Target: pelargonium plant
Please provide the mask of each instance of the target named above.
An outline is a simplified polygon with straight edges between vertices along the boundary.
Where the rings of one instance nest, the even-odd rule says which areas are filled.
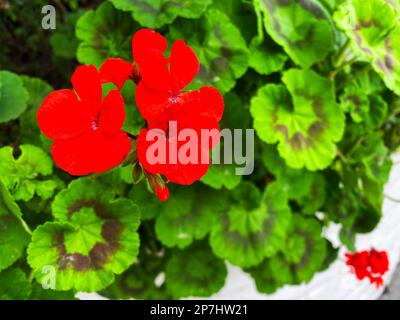
[[[0,32],[0,221],[0,299],[73,299],[77,292],[95,292],[110,299],[174,299],[186,297],[209,297],[225,285],[228,264],[237,266],[254,279],[258,292],[269,294],[284,286],[305,284],[337,258],[340,247],[334,246],[323,233],[331,223],[340,224],[339,240],[348,251],[346,262],[359,280],[367,279],[379,287],[389,267],[389,258],[384,251],[375,250],[356,252],[356,234],[371,232],[382,217],[383,188],[391,170],[391,156],[400,144],[400,2],[380,0],[256,0],[250,1],[232,0],[104,1],[60,1],[56,30],[31,29],[37,24],[41,0],[35,0],[25,6],[16,1],[0,8],[4,17],[0,24],[7,32]],[[237,174],[247,150],[255,169],[248,174]],[[216,151],[232,149],[235,162],[224,154],[219,164],[213,162]],[[206,139],[191,141],[180,138],[190,131],[200,138],[206,129],[209,134]],[[236,133],[254,131],[256,137],[245,135],[237,144]],[[225,132],[233,132],[235,145],[226,137]],[[186,161],[195,154],[200,162]]]

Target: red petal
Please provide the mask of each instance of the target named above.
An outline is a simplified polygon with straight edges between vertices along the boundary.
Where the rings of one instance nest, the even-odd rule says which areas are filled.
[[[109,136],[104,134],[99,130],[95,130],[74,139],[62,140],[58,140],[53,143],[51,151],[55,162],[62,169],[72,175],[79,176],[86,175],[92,173],[99,173],[104,172],[122,163],[130,151],[131,143],[126,134],[122,131],[115,135]]]
[[[195,52],[188,46],[187,46],[183,40],[176,40],[171,48],[170,65],[171,76],[173,87],[174,92],[180,91],[186,87],[195,77],[199,71],[200,65],[199,61],[196,56]]]
[[[167,92],[171,90],[170,73],[168,67],[168,59],[166,59],[161,51],[154,50],[150,50],[146,52],[146,56],[140,61],[139,66],[140,74],[144,85],[150,89],[154,90]]]
[[[72,84],[80,99],[84,101],[89,104],[95,111],[99,109],[101,104],[102,94],[102,89],[100,80],[100,76],[96,68],[92,65],[87,66],[83,65],[77,68],[71,78]]]
[[[127,79],[128,80],[132,75],[133,71],[133,63],[127,62],[120,58],[108,58],[103,64],[100,69],[100,77],[101,83],[108,83],[110,82],[116,85],[118,89],[121,89]]]
[[[118,132],[122,127],[124,123],[126,116],[124,106],[124,102],[123,98],[118,90],[111,90],[105,98],[102,105],[102,110],[99,122],[99,128],[104,131],[110,134],[114,134]]]
[[[156,91],[149,89],[141,82],[136,87],[135,97],[137,106],[143,118],[149,121],[152,121],[160,116],[169,108],[171,104],[169,100],[169,93],[161,91]]]
[[[162,52],[166,51],[168,47],[168,44],[165,38],[160,34],[150,29],[142,29],[135,33],[132,39],[132,48],[133,60],[138,63],[141,59],[141,56],[147,52],[145,51],[152,50],[158,50]]]
[[[52,92],[46,97],[38,111],[37,118],[39,127],[46,136],[51,139],[67,139],[75,137],[87,131],[91,128],[91,119],[92,119],[89,108],[84,104],[78,101],[75,93],[71,90],[64,89]]]
[[[203,87],[199,90],[200,108],[200,112],[204,115],[214,118],[216,121],[220,121],[222,117],[224,110],[224,102],[223,97],[216,88],[212,87]]]

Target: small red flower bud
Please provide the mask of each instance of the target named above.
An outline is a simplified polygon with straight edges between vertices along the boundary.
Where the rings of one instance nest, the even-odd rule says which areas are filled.
[[[170,193],[169,188],[165,186],[160,188],[160,187],[157,186],[155,190],[157,196],[161,202],[165,202],[169,199]]]

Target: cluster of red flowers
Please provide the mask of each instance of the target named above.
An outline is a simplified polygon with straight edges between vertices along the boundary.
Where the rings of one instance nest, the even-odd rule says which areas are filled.
[[[363,280],[364,278],[368,278],[372,284],[375,284],[377,288],[383,286],[383,275],[388,271],[389,263],[388,257],[386,251],[378,251],[374,249],[368,251],[364,251],[353,253],[346,253],[346,264],[351,267],[353,272],[359,280]]]
[[[198,73],[200,65],[195,53],[183,40],[178,40],[172,45],[169,58],[164,55],[168,47],[167,41],[161,34],[149,29],[143,29],[136,33],[132,39],[133,63],[117,58],[108,58],[98,71],[94,66],[79,66],[71,78],[74,90],[58,90],[48,95],[39,110],[37,116],[39,127],[45,135],[54,141],[51,152],[57,165],[72,175],[78,176],[104,172],[122,163],[131,151],[131,137],[122,128],[125,118],[124,100],[119,91],[127,80],[131,79],[137,83],[135,95],[137,106],[147,125],[140,133],[136,141],[137,156],[148,178],[153,175],[162,175],[166,179],[147,179],[161,201],[167,201],[169,194],[165,181],[181,184],[191,184],[204,176],[208,169],[210,163],[180,163],[179,158],[177,163],[152,164],[148,160],[146,154],[148,149],[153,142],[146,139],[147,131],[153,129],[162,129],[166,134],[160,138],[164,140],[168,150],[170,145],[179,146],[185,143],[177,140],[180,130],[189,128],[198,132],[203,129],[215,129],[217,137],[210,137],[206,144],[199,141],[197,153],[208,159],[210,150],[219,139],[219,121],[223,115],[224,103],[221,95],[214,87],[204,87],[196,91],[183,91]],[[118,88],[109,92],[103,100],[102,84],[112,82]],[[177,122],[177,131],[168,133],[168,124],[171,120]]]

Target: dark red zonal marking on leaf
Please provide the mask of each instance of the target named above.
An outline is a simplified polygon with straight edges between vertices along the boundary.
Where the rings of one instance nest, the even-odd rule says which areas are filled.
[[[117,220],[113,219],[105,222],[102,228],[102,235],[106,242],[107,243],[96,243],[90,251],[88,256],[78,253],[67,253],[64,242],[64,235],[60,233],[55,236],[55,240],[59,255],[58,265],[62,271],[70,267],[77,271],[85,271],[90,269],[95,270],[101,269],[108,261],[110,256],[119,250],[119,242],[120,236],[123,230],[123,226]]]
[[[95,199],[83,199],[76,202],[72,205],[70,207],[68,211],[68,219],[70,219],[74,213],[78,212],[83,208],[92,208],[95,212],[96,216],[97,216],[102,219],[111,219],[113,216],[109,212],[105,206],[99,201]]]

